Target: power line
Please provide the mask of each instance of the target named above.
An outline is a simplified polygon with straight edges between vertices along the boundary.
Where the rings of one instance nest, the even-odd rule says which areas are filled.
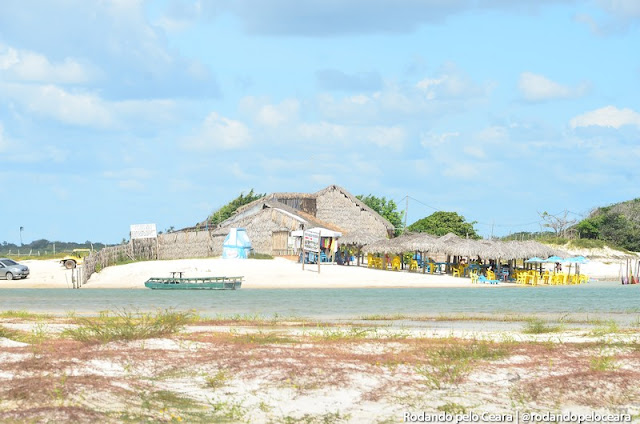
[[[431,206],[414,198],[410,196],[407,196],[408,198],[413,200],[429,208],[433,209],[437,211],[441,211],[441,209]]]

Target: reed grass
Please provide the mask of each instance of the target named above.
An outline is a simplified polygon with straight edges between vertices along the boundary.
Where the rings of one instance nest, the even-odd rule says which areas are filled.
[[[194,314],[190,312],[180,312],[169,309],[150,313],[134,312],[125,310],[110,312],[103,312],[97,317],[72,317],[73,322],[77,327],[64,330],[63,335],[77,341],[106,343],[113,341],[123,341],[143,339],[166,336],[177,333],[194,320]]]

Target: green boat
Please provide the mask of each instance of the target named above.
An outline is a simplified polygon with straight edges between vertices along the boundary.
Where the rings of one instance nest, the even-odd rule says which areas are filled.
[[[153,277],[145,282],[145,286],[150,289],[171,290],[235,290],[241,288],[242,281],[243,277],[203,277],[183,278],[181,272],[175,273],[172,277],[160,278]],[[179,278],[175,275],[179,274]]]

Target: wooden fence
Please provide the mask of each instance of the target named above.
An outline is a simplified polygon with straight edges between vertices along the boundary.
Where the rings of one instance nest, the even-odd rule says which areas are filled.
[[[94,252],[84,259],[83,271],[78,276],[79,285],[84,285],[88,281],[92,274],[112,265],[136,261],[149,260],[158,259],[157,242],[154,238],[148,240],[135,240],[122,245],[106,247],[97,252]]]

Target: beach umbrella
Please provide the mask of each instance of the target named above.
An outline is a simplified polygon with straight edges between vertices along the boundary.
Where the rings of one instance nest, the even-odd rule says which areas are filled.
[[[547,263],[555,263],[564,262],[564,259],[558,256],[551,256],[544,261]]]
[[[574,257],[570,257],[563,260],[564,261],[561,262],[573,264],[571,263],[579,264],[589,263],[589,260],[583,256],[578,256]]]
[[[525,261],[527,263],[542,263],[547,261],[538,257],[532,257]]]

